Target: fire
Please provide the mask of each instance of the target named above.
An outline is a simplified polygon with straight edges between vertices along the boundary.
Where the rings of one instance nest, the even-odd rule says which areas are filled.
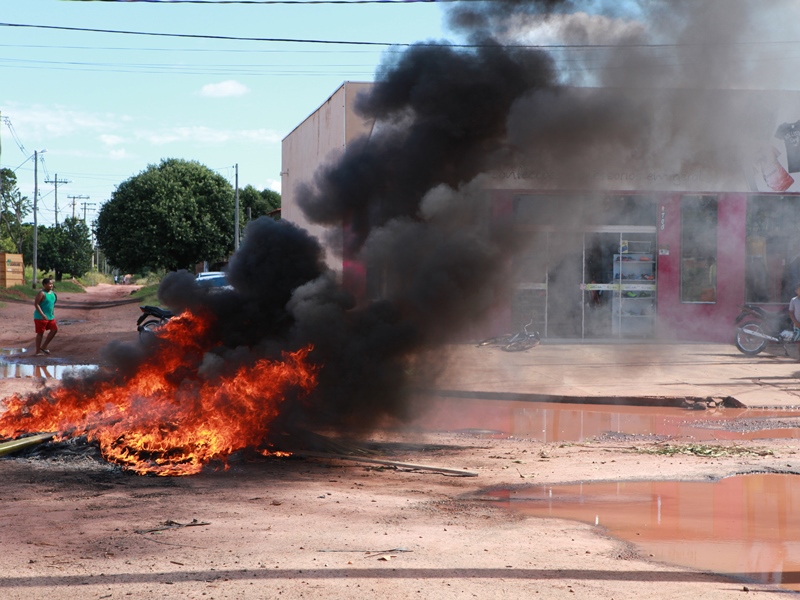
[[[59,432],[60,438],[83,435],[98,442],[104,458],[138,474],[185,475],[197,473],[211,461],[225,461],[231,453],[244,448],[259,448],[289,391],[306,394],[316,386],[317,368],[306,361],[311,347],[284,354],[281,361],[258,360],[223,376],[204,378],[199,367],[210,346],[209,335],[213,322],[210,317],[185,313],[170,320],[158,333],[161,343],[132,376],[123,381],[99,381],[88,386],[68,385],[48,391],[45,395],[25,398],[14,396],[4,401],[8,410],[0,415],[0,437],[16,437],[24,433],[48,431]]]

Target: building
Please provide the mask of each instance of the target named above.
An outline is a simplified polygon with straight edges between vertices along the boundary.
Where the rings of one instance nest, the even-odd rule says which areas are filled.
[[[532,321],[545,338],[553,340],[627,340],[648,338],[730,342],[733,321],[743,303],[752,302],[774,309],[787,304],[800,277],[800,94],[785,92],[718,92],[705,92],[700,102],[744,105],[753,117],[744,128],[733,122],[725,138],[726,149],[715,162],[675,167],[667,160],[662,168],[634,164],[598,167],[576,179],[546,170],[513,168],[493,173],[488,190],[496,218],[510,219],[517,230],[530,234],[528,248],[516,258],[517,283],[513,294],[494,320],[497,327],[510,330]],[[345,83],[318,109],[283,140],[283,217],[319,235],[321,229],[307,224],[296,202],[295,186],[312,178],[314,170],[339,156],[349,142],[373,128],[353,111],[356,94],[368,89],[369,83]],[[356,271],[361,267],[330,256],[329,263],[349,283],[364,281]]]
[[[370,88],[372,84],[361,82],[345,82],[318,108],[282,140],[281,198],[282,218],[300,226],[321,239],[332,233],[327,228],[308,222],[297,202],[298,188],[302,185],[311,182],[317,169],[338,159],[344,151],[349,141],[368,133],[372,126],[372,121],[365,121],[356,115],[354,105],[359,93]],[[326,256],[329,266],[339,274],[344,270],[342,259],[330,251]]]

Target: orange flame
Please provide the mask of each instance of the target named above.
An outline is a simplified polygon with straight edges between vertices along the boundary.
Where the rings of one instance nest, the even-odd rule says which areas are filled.
[[[55,431],[63,438],[85,434],[92,441],[98,441],[104,458],[138,474],[185,475],[197,473],[211,461],[225,461],[232,452],[249,447],[256,448],[263,442],[271,423],[279,414],[281,405],[290,389],[305,395],[315,387],[317,368],[306,361],[311,347],[284,354],[282,361],[257,360],[229,374],[206,379],[199,368],[209,347],[209,333],[212,323],[211,318],[186,313],[172,319],[158,331],[159,347],[124,384],[100,380],[88,391],[69,385],[46,392],[47,396],[23,398],[16,396],[4,400],[8,410],[0,415],[0,437],[16,437],[25,432]]]

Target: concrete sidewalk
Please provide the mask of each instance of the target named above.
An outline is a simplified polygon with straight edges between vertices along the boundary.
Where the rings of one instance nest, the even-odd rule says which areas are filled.
[[[623,397],[656,398],[710,397],[717,398],[732,397],[748,407],[800,407],[800,363],[796,358],[780,356],[766,352],[754,357],[745,357],[732,344],[650,343],[615,344],[583,344],[545,343],[524,352],[505,352],[498,348],[463,344],[449,347],[449,366],[438,385],[439,390],[491,395],[506,394],[543,395],[582,398]]]

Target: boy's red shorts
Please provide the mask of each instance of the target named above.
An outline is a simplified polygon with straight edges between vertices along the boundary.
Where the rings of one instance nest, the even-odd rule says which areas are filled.
[[[36,334],[41,334],[47,331],[58,331],[56,320],[34,319],[35,326],[35,330]]]

